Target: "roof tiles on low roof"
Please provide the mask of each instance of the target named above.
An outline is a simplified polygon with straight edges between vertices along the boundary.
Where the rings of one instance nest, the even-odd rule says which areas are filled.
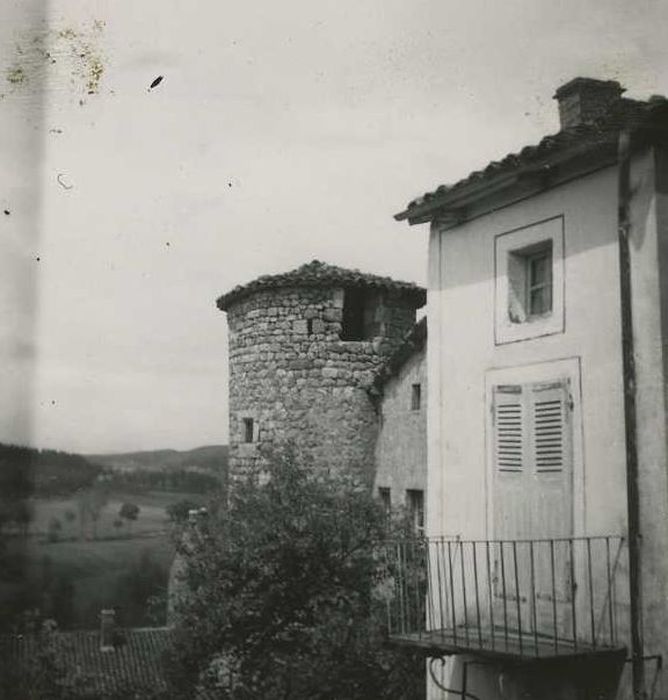
[[[54,631],[51,642],[58,664],[64,671],[63,686],[72,690],[72,697],[82,694],[87,696],[105,697],[109,694],[119,698],[119,693],[142,690],[154,692],[166,691],[166,685],[161,660],[170,640],[172,632],[168,627],[119,630],[117,642],[112,650],[101,651],[99,630]],[[3,659],[12,659],[19,665],[35,656],[41,648],[38,635],[34,634],[4,636],[0,641]]]
[[[386,383],[391,379],[397,376],[402,368],[408,360],[416,354],[424,350],[427,338],[427,317],[425,316],[420,319],[406,335],[401,344],[378,368],[375,373],[369,392],[372,396],[381,396]]]
[[[413,283],[400,281],[385,277],[366,273],[353,269],[347,269],[327,264],[314,259],[313,261],[291,271],[279,274],[262,276],[244,285],[240,285],[218,298],[217,303],[218,308],[225,311],[231,306],[252,293],[268,289],[288,287],[362,287],[382,289],[399,292],[409,298],[417,309],[426,303],[426,290]]]
[[[597,119],[544,137],[538,144],[527,146],[517,153],[512,153],[497,161],[492,161],[483,169],[471,172],[468,176],[450,185],[443,184],[408,203],[405,210],[395,215],[395,219],[419,223],[426,213],[448,205],[478,184],[493,183],[497,178],[527,169],[535,169],[548,164],[561,154],[573,149],[585,148],[593,150],[602,145],[614,145],[621,129],[635,129],[647,126],[656,126],[656,117],[662,119],[661,127],[666,128],[666,113],[668,109],[668,100],[661,96],[655,96],[646,102],[621,98],[611,105],[605,114]]]

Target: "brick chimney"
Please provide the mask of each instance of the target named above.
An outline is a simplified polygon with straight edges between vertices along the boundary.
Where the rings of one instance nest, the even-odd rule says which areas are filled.
[[[101,651],[114,651],[114,643],[116,623],[115,618],[115,610],[111,609],[102,609],[100,615],[101,622],[100,639],[100,647]]]
[[[605,113],[611,104],[619,100],[624,90],[617,81],[605,81],[589,78],[578,77],[557,88],[554,98],[558,101],[561,130],[570,128],[593,121]]]

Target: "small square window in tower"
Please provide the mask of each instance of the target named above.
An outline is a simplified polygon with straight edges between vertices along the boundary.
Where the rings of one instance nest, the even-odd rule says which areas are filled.
[[[243,426],[243,439],[244,443],[250,443],[254,442],[254,422],[253,418],[242,418]]]
[[[417,383],[412,385],[411,392],[411,410],[415,411],[419,411],[421,407],[421,383]]]
[[[508,306],[508,313],[512,323],[521,323],[545,317],[551,313],[553,308],[553,287],[552,270],[553,264],[552,241],[550,240],[527,248],[510,252],[508,262],[509,295]]]

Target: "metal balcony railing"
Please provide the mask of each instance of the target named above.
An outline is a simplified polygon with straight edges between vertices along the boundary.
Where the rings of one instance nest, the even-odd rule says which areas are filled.
[[[628,595],[620,571],[626,569],[624,538],[617,536],[507,540],[463,540],[456,538],[439,538],[393,542],[385,546],[387,613],[390,640],[447,653],[479,652],[485,655],[521,658],[571,656],[624,647],[625,628]]]

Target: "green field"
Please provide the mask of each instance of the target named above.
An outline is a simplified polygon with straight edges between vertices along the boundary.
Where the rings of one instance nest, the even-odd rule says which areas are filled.
[[[53,614],[65,627],[91,627],[97,624],[99,610],[106,607],[117,607],[122,621],[130,626],[163,621],[148,617],[147,597],[165,593],[173,554],[172,529],[165,512],[166,506],[184,498],[202,503],[202,496],[177,493],[151,492],[143,494],[111,494],[107,503],[101,510],[96,529],[97,540],[88,524],[84,529],[83,538],[77,499],[34,499],[31,503],[34,513],[27,537],[17,537],[10,540],[11,547],[24,561],[23,569],[11,586],[2,586],[3,598],[14,608],[36,607],[48,614]],[[136,503],[140,509],[137,520],[131,524],[126,521],[120,527],[114,525],[123,502]],[[50,521],[56,517],[61,524],[56,541],[48,537]],[[67,521],[66,511],[74,514],[74,519]]]

